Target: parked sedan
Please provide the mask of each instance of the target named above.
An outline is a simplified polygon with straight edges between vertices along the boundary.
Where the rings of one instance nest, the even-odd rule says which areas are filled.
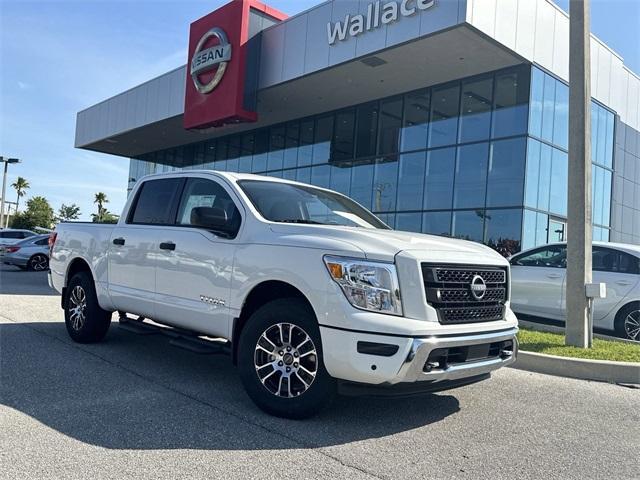
[[[15,244],[6,246],[2,260],[5,264],[14,265],[24,269],[28,269],[36,271],[43,271],[48,269],[49,259],[49,250],[48,243],[49,235],[34,235]]]
[[[7,245],[12,245],[17,243],[25,239],[36,235],[36,233],[32,231],[23,229],[0,229],[0,256]]]
[[[600,242],[593,242],[593,281],[606,283],[608,296],[604,299],[595,299],[593,321],[594,327],[615,331],[618,336],[640,341],[640,246]],[[518,314],[545,318],[565,322],[566,315],[566,243],[554,243],[525,251],[511,257],[512,287],[511,308]]]

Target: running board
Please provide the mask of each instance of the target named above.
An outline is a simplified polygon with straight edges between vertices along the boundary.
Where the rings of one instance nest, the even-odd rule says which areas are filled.
[[[129,317],[125,312],[120,312],[119,319],[119,328],[140,335],[148,335],[161,334],[171,338],[168,344],[199,354],[231,354],[231,345],[229,341],[222,339],[213,339],[199,335],[195,332],[153,323],[146,323],[144,317],[139,317],[135,318]]]

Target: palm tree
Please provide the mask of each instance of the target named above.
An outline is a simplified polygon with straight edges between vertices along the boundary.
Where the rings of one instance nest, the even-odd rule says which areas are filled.
[[[95,203],[96,203],[98,207],[98,212],[97,216],[100,222],[102,219],[106,211],[106,208],[104,208],[104,204],[109,202],[105,193],[101,192],[99,192],[95,194],[94,204]]]
[[[11,186],[16,190],[17,194],[16,209],[16,214],[18,211],[19,201],[21,197],[25,195],[26,191],[30,186],[26,179],[22,177],[18,177],[14,183]]]

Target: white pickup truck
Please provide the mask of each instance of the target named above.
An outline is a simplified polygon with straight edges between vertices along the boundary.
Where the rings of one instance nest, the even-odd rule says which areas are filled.
[[[120,321],[159,328],[185,341],[210,342],[231,354],[250,398],[269,414],[298,419],[315,414],[337,393],[391,395],[443,390],[484,380],[493,370],[515,362],[517,351],[517,320],[509,306],[509,262],[491,249],[476,243],[421,234],[394,231],[360,205],[336,192],[290,181],[252,175],[206,171],[188,172],[147,176],[136,183],[117,225],[61,223],[51,236],[50,283],[61,294],[67,330],[73,340],[84,343],[101,341],[107,333],[113,312],[120,311]]]

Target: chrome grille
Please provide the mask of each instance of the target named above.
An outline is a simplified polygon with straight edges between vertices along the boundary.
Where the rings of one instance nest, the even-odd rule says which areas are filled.
[[[423,278],[427,300],[437,311],[440,323],[445,324],[453,324],[496,321],[504,318],[504,305],[508,298],[507,288],[508,284],[507,271],[506,267],[492,267],[473,265],[437,265],[424,263],[422,267]],[[471,286],[473,279],[480,275],[486,287],[483,295],[473,295]]]

